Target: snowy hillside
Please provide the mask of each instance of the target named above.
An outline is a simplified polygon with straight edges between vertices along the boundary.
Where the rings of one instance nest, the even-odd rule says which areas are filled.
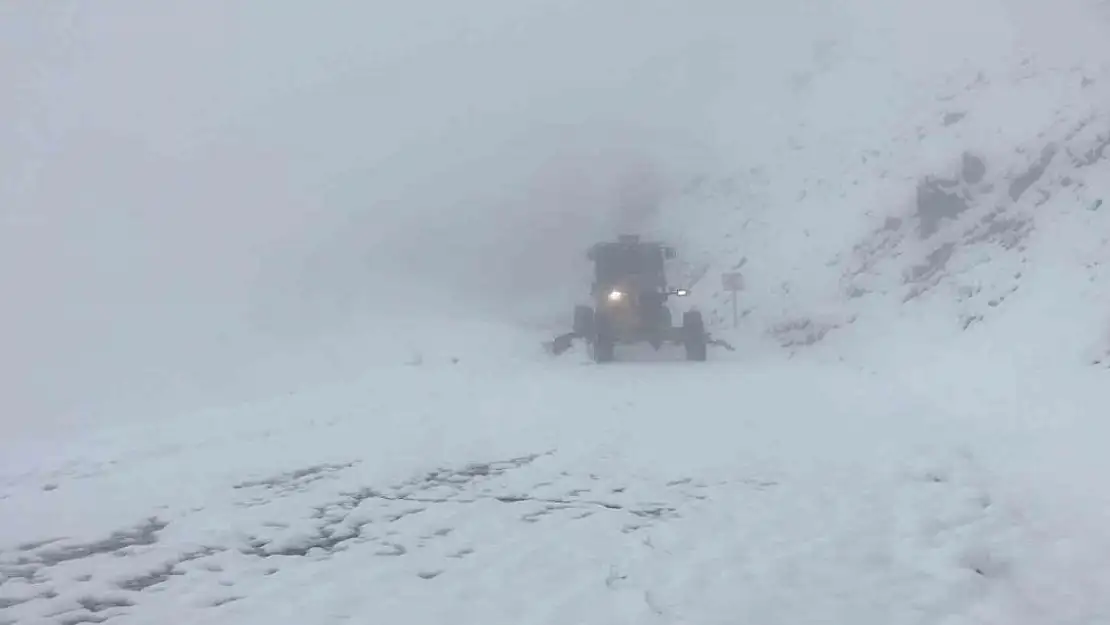
[[[1110,121],[1104,105],[1110,92],[1110,65],[1099,35],[1088,36],[1090,24],[1063,21],[1072,14],[1026,13],[1002,2],[961,30],[930,5],[928,16],[897,8],[898,15],[868,14],[876,29],[944,21],[933,28],[898,30],[899,36],[929,38],[944,33],[945,48],[929,60],[914,57],[925,50],[909,43],[886,58],[850,35],[827,40],[814,47],[815,66],[794,75],[793,95],[783,107],[798,107],[775,150],[753,152],[728,172],[698,178],[681,192],[670,228],[681,229],[685,249],[700,257],[697,267],[711,277],[709,306],[718,329],[731,325],[728,297],[711,279],[721,272],[740,269],[747,277],[742,335],[758,334],[792,351],[844,333],[833,352],[856,351],[872,337],[883,337],[877,352],[889,350],[891,335],[903,350],[912,342],[942,340],[943,350],[977,332],[1002,334],[992,339],[1034,344],[1037,357],[1059,357],[1066,363],[1101,361],[1107,347],[1110,295],[1100,268],[1110,252],[1110,213],[1101,208],[1110,188]],[[1086,13],[1094,24],[1107,22],[1102,12]]]
[[[429,7],[340,2],[327,10],[251,0],[242,3],[13,5],[0,11],[0,71],[25,86],[0,111],[18,123],[0,127],[3,311],[0,465],[0,625],[219,623],[634,624],[1092,625],[1110,622],[1110,488],[1105,487],[1105,367],[1110,365],[1110,209],[1101,203],[1110,192],[1110,48],[1103,42],[1108,13],[1097,1],[951,0],[914,5],[866,0],[770,3],[493,0]],[[668,240],[680,251],[674,276],[738,351],[714,351],[708,363],[683,362],[680,350],[621,349],[624,362],[598,367],[577,347],[555,359],[541,350],[588,288],[586,246],[630,229]],[[719,274],[736,269],[745,276],[737,328]]]

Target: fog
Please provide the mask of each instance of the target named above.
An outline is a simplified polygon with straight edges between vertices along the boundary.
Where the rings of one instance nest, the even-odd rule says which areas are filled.
[[[584,247],[596,238],[645,227],[671,184],[714,159],[713,115],[734,72],[726,62],[733,44],[726,3],[500,0],[398,3],[340,1],[321,5],[264,1],[6,3],[0,12],[0,178],[3,402],[0,417],[5,432],[67,426],[109,417],[143,418],[288,390],[326,377],[306,354],[315,338],[349,331],[386,332],[377,319],[429,310],[525,324],[541,308],[522,301],[569,308],[562,294],[580,289]],[[255,363],[283,354],[295,366],[270,379],[247,373]]]

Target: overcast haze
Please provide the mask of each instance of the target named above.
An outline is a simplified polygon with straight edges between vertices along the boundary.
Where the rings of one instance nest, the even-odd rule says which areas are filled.
[[[665,623],[1037,624],[1110,623],[1110,490],[1104,487],[1110,423],[1101,411],[1110,361],[1110,110],[1110,5],[1104,0],[513,0],[295,3],[289,0],[12,0],[0,6],[0,624],[124,621],[258,624],[332,622],[567,624]],[[589,294],[588,245],[630,230],[668,241],[680,254],[667,270],[671,285],[694,287],[671,307],[676,320],[696,308],[714,339],[705,363],[687,346],[620,345],[614,363],[599,366],[582,340],[555,357],[542,349]],[[726,293],[720,275],[739,270],[745,288]]]
[[[623,230],[652,230],[659,205],[691,174],[758,166],[765,155],[789,149],[788,130],[812,128],[811,149],[790,159],[793,169],[774,172],[785,189],[817,160],[825,167],[864,147],[851,137],[864,124],[874,134],[920,103],[913,81],[1023,50],[1079,56],[1099,41],[1097,24],[1070,18],[1068,32],[1056,32],[1035,2],[932,3],[914,7],[862,0],[842,3],[621,0],[550,2],[523,0],[397,3],[343,1],[320,5],[255,1],[6,3],[0,10],[0,83],[14,85],[0,102],[0,268],[4,424],[10,429],[85,420],[99,414],[142,416],[285,391],[333,377],[328,361],[355,370],[377,357],[353,338],[344,356],[345,335],[368,341],[391,332],[389,318],[442,312],[525,326],[565,317],[569,294],[581,292],[584,246]],[[812,74],[850,53],[861,60],[815,88]],[[792,197],[752,210],[791,210]],[[681,239],[682,221],[671,216],[668,234]],[[1054,14],[1080,10],[1077,3],[1054,4]],[[811,255],[804,247],[782,246],[781,254]]]
[[[0,74],[10,89],[0,109],[0,197],[2,202],[4,425],[76,419],[107,411],[142,413],[273,391],[312,378],[311,366],[271,380],[239,381],[251,361],[298,349],[292,342],[336,331],[342,321],[366,322],[372,314],[420,309],[430,295],[510,315],[508,291],[580,288],[574,270],[586,243],[641,222],[651,209],[618,200],[631,179],[648,180],[661,192],[695,161],[713,159],[711,113],[731,80],[723,3],[684,4],[624,1],[559,3],[486,0],[482,2],[365,3],[194,2],[8,3],[0,20]]]

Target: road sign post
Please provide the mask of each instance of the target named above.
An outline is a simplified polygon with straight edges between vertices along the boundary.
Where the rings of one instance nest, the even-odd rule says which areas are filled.
[[[731,296],[731,300],[733,323],[734,328],[738,327],[738,301],[737,293],[744,289],[744,280],[742,274],[737,272],[722,273],[721,279],[723,289],[730,292]]]

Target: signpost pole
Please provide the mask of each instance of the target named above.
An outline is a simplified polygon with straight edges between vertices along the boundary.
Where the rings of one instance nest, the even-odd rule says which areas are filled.
[[[731,295],[731,300],[733,324],[734,329],[738,327],[738,298],[737,293],[744,288],[743,276],[738,272],[723,273],[721,277],[722,286],[725,290],[729,291]]]
[[[734,329],[738,327],[738,319],[737,296],[737,291],[733,290],[731,294],[732,306],[732,311],[733,325]]]

